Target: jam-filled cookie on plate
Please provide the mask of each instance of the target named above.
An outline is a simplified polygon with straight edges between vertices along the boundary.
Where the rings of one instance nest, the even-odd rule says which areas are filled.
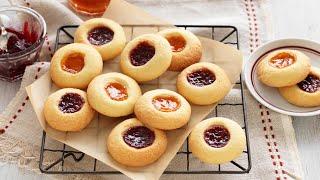
[[[87,90],[89,103],[95,110],[104,115],[112,117],[116,117],[125,116],[133,113],[134,105],[139,97],[141,96],[141,91],[139,86],[136,81],[129,77],[125,75],[120,73],[113,72],[111,73],[103,74],[95,77],[89,85]]]
[[[214,64],[205,62],[201,62],[192,65],[183,70],[178,76],[177,81],[177,89],[179,93],[183,96],[189,101],[195,104],[200,105],[207,105],[212,104],[218,101],[224,97],[230,91],[231,87],[231,83],[228,77],[222,68]]]
[[[286,100],[292,104],[299,106],[305,107],[309,107],[320,106],[320,69],[318,68],[312,67],[310,72],[305,79],[300,82],[296,85],[279,88],[280,93]]]
[[[257,69],[257,74],[260,81],[267,85],[271,87],[280,87],[291,86],[296,84],[300,82],[307,77],[311,67],[309,57],[299,51],[295,50],[284,49],[282,50],[277,50],[270,53],[264,58],[259,62]]]
[[[138,119],[147,125],[158,129],[167,130],[176,129],[181,127],[185,125],[189,121],[191,113],[191,108],[188,102],[180,95],[176,92],[164,89],[159,89],[155,90],[149,91],[142,95],[137,101],[134,108],[134,112]]]
[[[128,119],[120,123],[112,130],[107,139],[107,148],[111,156],[118,162],[124,165],[131,166],[145,166],[150,164],[158,160],[165,151],[167,146],[167,138],[165,132],[157,129],[146,126],[135,118],[131,118],[133,119]]]
[[[88,45],[78,43],[74,43],[65,46],[57,50],[54,55],[51,61],[50,71],[51,77],[54,83],[58,86],[62,88],[78,88],[83,89],[87,87],[87,86],[93,78],[101,73],[103,66],[103,62],[99,53],[95,49]]]
[[[82,90],[71,88],[64,88],[66,89],[61,89],[55,92],[48,97],[45,103],[44,108],[44,115],[47,123],[53,128],[62,131],[80,131],[86,127],[90,123],[94,116],[95,112],[90,106],[88,102],[86,93]]]
[[[169,68],[169,70],[174,71],[181,71],[187,67],[191,65],[200,61],[202,54],[202,48],[200,40],[191,32],[186,30],[175,28],[173,29],[166,29],[159,32],[159,34],[166,38],[170,44],[171,46],[172,52],[173,54],[171,64]]]
[[[225,118],[219,117],[204,120],[195,126],[191,133],[189,137],[189,146],[194,156],[195,156],[204,162],[214,164],[220,164],[228,162],[240,156],[245,148],[246,140],[245,134],[243,130],[235,121]]]
[[[104,61],[113,59],[120,54],[124,47],[126,42],[126,37],[123,28],[117,23],[109,19],[103,18],[96,18],[83,22],[77,29],[75,33],[74,41],[78,43],[84,43],[93,46],[97,50],[98,50],[102,57]]]
[[[146,34],[135,38],[127,44],[123,51],[121,55],[120,66],[123,73],[131,77],[139,82],[149,81],[155,79],[161,75],[167,70],[170,65],[172,56],[171,47],[169,43],[166,39],[159,35],[155,34]]]

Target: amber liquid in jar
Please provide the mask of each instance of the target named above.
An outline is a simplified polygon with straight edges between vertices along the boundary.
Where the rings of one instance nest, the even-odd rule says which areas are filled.
[[[69,5],[78,12],[88,15],[101,15],[104,13],[108,6],[111,0],[69,0]]]

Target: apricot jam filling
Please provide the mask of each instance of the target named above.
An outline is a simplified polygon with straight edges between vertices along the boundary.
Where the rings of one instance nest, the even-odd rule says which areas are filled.
[[[165,112],[170,112],[175,111],[180,107],[180,103],[177,98],[176,98],[172,96],[159,96],[154,98],[153,97],[152,103],[155,108],[160,111]]]
[[[76,53],[69,55],[69,56],[62,60],[61,65],[62,69],[67,72],[74,74],[78,73],[79,72],[83,69],[84,65],[84,56],[82,54],[78,53]]]
[[[112,82],[114,83],[109,83],[106,87],[105,89],[107,93],[112,100],[121,101],[126,100],[128,97],[127,88],[121,84],[116,82]]]
[[[171,46],[172,51],[174,52],[178,52],[182,51],[185,47],[186,43],[186,40],[180,35],[176,36],[174,36],[168,37],[166,38],[170,44]]]
[[[283,68],[287,67],[291,65],[295,62],[295,58],[294,56],[290,54],[285,52],[282,52],[280,53],[275,56],[271,58],[269,62],[271,66],[278,68]]]

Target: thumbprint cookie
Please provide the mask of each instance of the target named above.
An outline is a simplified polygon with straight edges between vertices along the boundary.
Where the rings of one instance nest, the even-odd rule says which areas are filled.
[[[58,86],[62,88],[74,88],[85,89],[90,82],[95,76],[99,75],[102,71],[103,66],[103,62],[99,53],[95,49],[90,46],[84,44],[74,43],[65,46],[59,49],[55,53],[51,61],[50,71],[51,77],[54,83]]]
[[[309,107],[320,106],[320,69],[318,68],[312,67],[310,72],[305,79],[298,83],[298,84],[291,86],[283,87],[279,88],[279,91],[282,96],[290,103],[299,106],[305,107]]]
[[[222,68],[214,64],[205,62],[201,62],[192,65],[183,70],[178,76],[177,81],[177,89],[179,93],[183,96],[189,101],[197,105],[207,105],[212,104],[218,101],[228,94],[231,88],[231,83],[228,77]]]
[[[103,74],[95,77],[89,85],[87,90],[89,103],[95,110],[104,115],[112,117],[116,117],[125,116],[133,113],[134,105],[139,97],[141,96],[141,91],[139,86],[136,81],[129,77],[125,75],[120,73],[113,72],[111,73]]]
[[[139,82],[149,81],[155,79],[161,75],[167,70],[170,65],[172,56],[171,47],[169,43],[166,39],[159,35],[153,34],[146,34],[135,38],[127,44],[123,51],[121,55],[120,66],[123,73],[131,77]]]
[[[260,61],[258,65],[257,70],[258,79],[265,84],[271,87],[282,87],[295,85],[305,79],[310,71],[311,65],[308,57],[300,51],[284,49],[285,50],[277,50],[270,53],[264,58]]]
[[[191,150],[193,155],[200,159],[201,161],[212,164],[219,164],[226,163],[235,159],[240,156],[245,148],[246,143],[246,139],[245,134],[242,128],[235,121],[225,118],[219,117],[214,118],[210,118],[198,123],[192,131],[189,137],[189,146]]]
[[[74,40],[77,43],[84,43],[93,46],[101,55],[104,61],[113,59],[120,54],[124,47],[126,42],[126,37],[123,28],[117,23],[109,19],[103,18],[94,18],[86,21],[78,27],[75,33]]]
[[[108,151],[113,158],[113,159],[122,164],[128,166],[135,166],[133,167],[141,166],[145,166],[150,164],[158,160],[165,151],[167,146],[167,138],[165,132],[145,125],[141,122],[135,118],[131,118],[133,119],[128,119],[120,123],[112,130],[107,139],[107,147]]]
[[[55,92],[48,97],[45,103],[44,108],[44,114],[46,122],[53,128],[60,131],[80,131],[86,127],[90,123],[94,116],[95,112],[90,106],[88,102],[86,92],[78,89],[70,88],[64,88],[66,89],[61,89]]]
[[[170,64],[169,70],[174,71],[181,71],[187,67],[191,65],[200,61],[202,54],[202,48],[200,40],[191,32],[186,30],[175,28],[173,29],[166,29],[162,31],[159,32],[159,34],[167,39],[171,47],[172,53],[172,57],[171,66]]]
[[[189,121],[191,113],[191,108],[188,102],[180,95],[176,92],[164,89],[158,89],[156,90],[148,91],[141,96],[137,101],[134,108],[134,111],[137,118],[145,124],[150,126],[154,128],[165,130],[170,130],[179,128],[185,125]]]

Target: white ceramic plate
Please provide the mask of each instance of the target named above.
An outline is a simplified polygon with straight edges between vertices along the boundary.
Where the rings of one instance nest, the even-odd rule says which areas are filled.
[[[320,43],[308,40],[298,39],[281,39],[279,40],[271,41],[259,47],[256,51],[252,53],[248,60],[246,62],[243,73],[245,80],[247,86],[250,92],[260,103],[269,108],[277,112],[284,114],[295,116],[312,116],[320,114],[320,107],[305,108],[296,106],[289,103],[281,96],[276,88],[269,87],[265,85],[259,81],[256,74],[257,66],[258,62],[270,52],[275,50],[282,49],[293,49],[298,50],[304,53],[310,57],[312,66],[320,67]]]

